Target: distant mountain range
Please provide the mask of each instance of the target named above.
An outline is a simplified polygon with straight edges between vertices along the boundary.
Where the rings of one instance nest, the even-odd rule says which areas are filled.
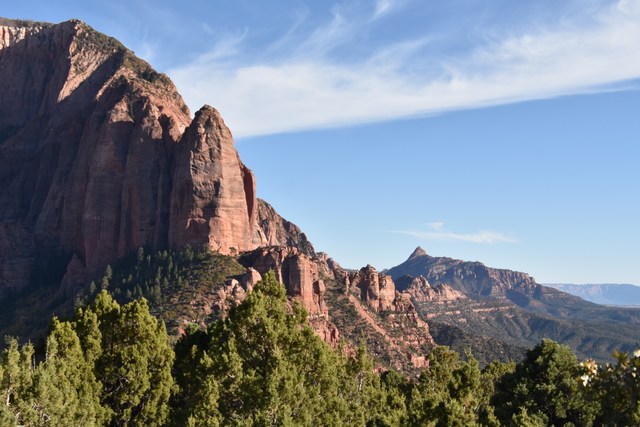
[[[534,278],[525,273],[502,269],[495,269],[478,262],[470,262],[444,257],[430,256],[419,246],[405,262],[386,271],[398,285],[398,289],[409,292],[418,313],[429,322],[430,330],[436,343],[449,345],[458,351],[469,349],[482,361],[498,358],[517,357],[518,352],[533,346],[543,338],[549,338],[572,347],[579,356],[607,360],[614,350],[631,351],[640,340],[640,311],[636,308],[602,306],[554,288],[537,283]],[[434,299],[425,291],[429,288],[452,297]]]
[[[617,306],[640,306],[640,286],[625,284],[545,284],[548,286],[579,297],[583,299],[597,304]]]

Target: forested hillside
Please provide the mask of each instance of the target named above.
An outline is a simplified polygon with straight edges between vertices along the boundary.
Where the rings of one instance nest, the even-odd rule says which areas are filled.
[[[308,325],[306,311],[297,303],[291,304],[273,274],[267,274],[242,303],[230,309],[228,316],[202,328],[195,324],[188,328],[175,345],[171,346],[163,323],[151,315],[145,298],[120,305],[103,289],[92,304],[77,309],[74,318],[65,321],[53,318],[44,349],[10,340],[0,359],[0,424],[8,426],[26,425],[141,426],[155,425],[196,426],[234,425],[383,426],[418,425],[636,425],[640,422],[638,370],[640,366],[640,353],[615,355],[615,364],[599,366],[593,361],[579,362],[569,348],[546,339],[529,351],[520,363],[493,362],[481,371],[473,354],[461,355],[440,345],[428,354],[428,365],[418,377],[409,377],[394,371],[376,371],[364,345],[351,350],[339,345],[334,349],[317,337]]]

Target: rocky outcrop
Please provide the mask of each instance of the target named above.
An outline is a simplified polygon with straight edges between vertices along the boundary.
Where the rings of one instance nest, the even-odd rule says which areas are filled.
[[[340,338],[340,332],[329,316],[329,310],[324,298],[327,289],[322,276],[332,277],[332,273],[327,264],[327,259],[323,256],[313,257],[305,253],[304,249],[288,246],[260,247],[253,251],[242,254],[239,258],[240,263],[249,268],[248,272],[240,279],[241,283],[249,282],[256,283],[255,279],[260,277],[269,271],[273,271],[278,281],[284,284],[289,297],[300,302],[309,314],[309,322],[315,333],[332,346],[338,345]]]
[[[189,111],[170,79],[158,73],[115,40],[98,33],[80,21],[70,21],[57,25],[28,23],[4,19],[0,24],[0,296],[9,289],[22,289],[33,280],[35,269],[40,268],[43,285],[53,286],[63,281],[68,292],[113,261],[141,247],[153,249],[208,245],[214,251],[231,254],[269,244],[299,245],[309,255],[313,249],[299,229],[279,216],[271,207],[257,199],[253,174],[240,160],[230,132],[215,109],[205,106],[191,119]],[[63,265],[54,272],[47,267],[51,259]]]
[[[396,294],[395,284],[390,276],[383,274],[379,274],[375,268],[370,265],[368,265],[357,272],[351,274],[349,278],[350,287],[360,289],[360,296],[361,300],[369,305],[376,312],[392,310],[395,308],[393,304]]]
[[[288,295],[299,300],[312,317],[316,316],[327,317],[328,311],[324,299],[325,285],[319,274],[319,262],[294,247],[268,247],[257,249],[240,257],[240,261],[244,266],[254,268],[259,274],[264,274],[270,270],[274,271],[278,280],[285,285]]]
[[[239,281],[243,288],[248,291],[251,291],[256,284],[263,278],[258,271],[251,267],[248,267],[246,273],[240,277]]]
[[[314,248],[305,235],[298,226],[283,218],[278,214],[272,206],[262,199],[257,199],[257,225],[254,240],[255,246],[281,246],[296,247],[303,253],[310,256],[314,256],[315,252]]]
[[[325,342],[334,347],[338,346],[340,343],[340,333],[338,329],[335,324],[326,317],[312,317],[309,322],[315,333]]]
[[[454,289],[450,286],[444,283],[432,287],[424,276],[412,277],[408,275],[398,279],[398,288],[402,290],[404,294],[410,295],[415,302],[430,302],[443,303],[452,302],[466,297],[463,293]]]

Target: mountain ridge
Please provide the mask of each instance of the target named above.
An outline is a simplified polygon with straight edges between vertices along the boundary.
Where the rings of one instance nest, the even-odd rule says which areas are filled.
[[[640,338],[637,326],[640,321],[640,310],[628,308],[613,309],[595,304],[556,289],[539,284],[529,274],[503,269],[495,269],[478,262],[470,262],[444,257],[430,257],[422,248],[418,247],[404,262],[386,271],[402,289],[408,289],[418,312],[433,325],[438,325],[432,329],[436,342],[445,342],[460,351],[464,350],[464,342],[491,356],[500,357],[484,346],[473,336],[478,333],[496,339],[514,350],[506,350],[507,354],[517,353],[519,349],[530,347],[543,338],[550,338],[569,345],[581,356],[607,360],[614,350],[632,350]],[[451,289],[461,293],[463,297],[445,290]],[[447,295],[434,299],[432,295]]]
[[[212,250],[227,254],[253,249],[263,244],[308,244],[305,237],[256,198],[254,174],[240,161],[231,134],[217,110],[204,105],[191,120],[189,110],[169,78],[157,72],[114,39],[97,32],[77,19],[58,24],[0,27],[0,71],[2,75],[0,117],[0,183],[4,187],[0,196],[0,253],[5,254],[1,261],[0,282],[5,290],[9,281],[19,289],[30,282],[39,261],[36,253],[45,248],[53,256],[66,259],[67,267],[61,274],[68,287],[86,280],[114,260],[141,247],[179,249],[186,245],[208,244]],[[5,24],[19,24],[23,21],[4,20]],[[291,229],[297,237],[289,238],[286,229]],[[53,61],[39,60],[51,56]]]

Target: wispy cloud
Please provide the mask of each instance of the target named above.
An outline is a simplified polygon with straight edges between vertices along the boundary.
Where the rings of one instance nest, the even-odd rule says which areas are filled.
[[[428,241],[437,242],[465,242],[482,244],[505,243],[517,243],[515,239],[502,233],[491,231],[479,231],[471,233],[458,233],[445,230],[443,222],[433,222],[427,224],[428,230],[408,230],[394,231],[395,233],[404,234]]]
[[[379,18],[385,15],[391,11],[399,2],[391,0],[377,0],[375,6],[374,12],[372,18],[374,20]]]
[[[311,31],[301,40],[288,33],[286,44],[281,40],[271,57],[245,55],[243,49],[244,35],[232,37],[191,63],[169,71],[193,110],[206,103],[218,106],[236,136],[248,136],[344,125],[439,113],[449,111],[604,90],[609,85],[640,78],[640,0],[621,0],[576,21],[566,19],[548,28],[541,27],[523,34],[481,40],[473,47],[453,56],[436,58],[421,68],[417,67],[428,48],[431,35],[376,46],[367,57],[356,60],[337,59],[332,53],[359,31],[376,25],[376,17],[389,11],[394,1],[379,0],[370,16],[358,20],[345,15],[345,10],[335,7],[330,20]]]

